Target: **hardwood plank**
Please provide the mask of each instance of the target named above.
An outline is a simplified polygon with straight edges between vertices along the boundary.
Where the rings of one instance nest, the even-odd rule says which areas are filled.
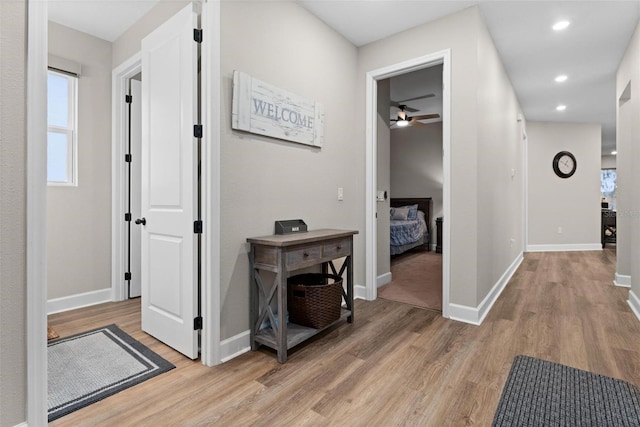
[[[437,313],[386,300],[356,301],[357,320],[354,324],[340,323],[290,351],[288,363],[278,365],[274,351],[262,347],[211,369],[186,358],[140,330],[140,300],[104,304],[50,316],[48,323],[64,336],[113,323],[174,364],[178,368],[54,421],[52,426],[175,425],[185,426],[236,425],[350,425],[416,425],[427,426],[490,425],[513,359],[517,354],[525,354],[619,378],[640,386],[640,323],[627,305],[628,291],[612,285],[615,269],[615,248],[608,247],[601,252],[543,253],[525,254],[524,261],[480,327],[444,319]]]

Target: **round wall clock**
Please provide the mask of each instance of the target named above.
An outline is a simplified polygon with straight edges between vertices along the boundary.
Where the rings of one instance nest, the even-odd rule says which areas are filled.
[[[553,169],[556,175],[562,178],[568,178],[572,176],[575,172],[577,167],[577,163],[575,158],[573,154],[567,151],[561,151],[554,156],[553,163]]]

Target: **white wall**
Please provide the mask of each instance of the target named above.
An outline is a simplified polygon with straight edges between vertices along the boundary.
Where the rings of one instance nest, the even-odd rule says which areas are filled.
[[[110,288],[111,282],[111,43],[60,25],[49,22],[49,53],[82,64],[82,73],[78,82],[78,131],[77,136],[78,186],[47,186],[47,298],[52,299]]]
[[[390,93],[391,83],[388,79],[378,81],[377,132],[377,184],[376,189],[382,191],[386,191],[389,196],[391,192],[390,161],[390,145],[391,135],[389,117]],[[388,196],[387,199],[381,202],[376,202],[377,212],[377,273],[378,277],[385,275],[379,284],[391,280],[390,271],[390,200]]]
[[[391,130],[391,197],[397,198],[414,197],[432,197],[432,216],[429,228],[432,235],[431,243],[435,244],[435,218],[443,215],[443,155],[442,122],[428,124],[423,127],[411,126]]]
[[[521,200],[521,176],[512,182],[507,172],[518,162],[519,157],[512,147],[518,144],[518,126],[515,119],[519,110],[517,100],[477,7],[473,7],[370,44],[359,49],[357,99],[360,104],[365,102],[365,77],[367,72],[445,49],[451,49],[451,177],[451,240],[450,301],[458,305],[477,308],[517,256],[517,241],[522,241],[521,233],[511,229],[511,224],[522,223]],[[489,160],[491,165],[500,164],[502,187],[514,187],[509,191],[485,183],[494,178],[492,169],[482,164],[482,160]],[[491,239],[499,238],[499,247],[487,249],[489,234]],[[500,205],[500,219],[492,214],[499,207],[486,208],[489,203]],[[358,129],[358,138],[364,140],[366,132],[362,124]],[[489,255],[493,257],[490,263],[480,265],[480,261]],[[482,156],[482,150],[489,150],[495,157]],[[508,243],[511,237],[517,240],[513,247]],[[360,122],[365,123],[363,111]],[[506,222],[510,226],[505,229],[502,224]]]
[[[0,427],[16,426],[27,419],[27,352],[26,285],[26,122],[25,114],[26,108],[26,1],[0,2],[0,50],[2,59],[0,63],[0,272]]]
[[[247,330],[249,326],[249,275],[247,238],[274,234],[274,220],[303,218],[310,229],[334,228],[364,231],[364,144],[354,134],[354,112],[359,111],[354,101],[357,53],[354,46],[300,6],[291,2],[221,2],[221,64],[223,101],[221,112],[221,270],[221,338],[225,339]],[[239,70],[261,80],[309,99],[321,102],[325,110],[324,145],[322,149],[231,130],[232,79],[233,70]],[[364,235],[360,234],[354,237],[354,276],[356,284],[362,284],[364,276]],[[337,201],[337,187],[344,187],[344,201]]]
[[[531,250],[554,250],[573,249],[600,249],[600,226],[601,222],[600,205],[601,126],[597,124],[586,124],[539,122],[527,122],[528,142],[528,163],[529,179],[528,206],[529,230],[528,243]],[[552,168],[552,160],[559,151],[569,151],[576,157],[577,167],[575,174],[571,178],[563,179],[555,175]],[[563,233],[557,233],[560,226]]]
[[[640,317],[640,265],[637,261],[640,257],[640,190],[637,183],[640,182],[640,126],[637,121],[640,114],[640,24],[636,29],[617,72],[616,85],[616,96],[618,100],[622,97],[624,91],[630,83],[629,99],[623,103],[617,102],[617,202],[618,206],[617,227],[617,275],[629,276],[631,283],[630,301],[635,303],[636,313]]]

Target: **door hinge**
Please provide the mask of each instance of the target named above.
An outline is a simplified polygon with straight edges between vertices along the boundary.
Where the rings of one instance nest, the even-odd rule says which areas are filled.
[[[125,220],[126,222],[130,222],[132,219],[132,214],[130,213],[125,213]]]
[[[202,138],[203,134],[203,126],[201,125],[194,125],[194,137],[197,138]]]
[[[133,99],[132,96],[133,95],[126,95],[125,97],[125,101],[127,104],[131,104]]]
[[[194,318],[194,330],[202,330],[203,326],[203,318],[200,316]]]
[[[201,220],[198,220],[194,221],[194,233],[197,234],[202,234],[203,230],[203,221]]]
[[[125,280],[129,281],[130,279],[131,281],[131,272],[125,272]]]
[[[132,155],[130,154],[126,154],[125,157],[125,162],[130,163],[132,162]]]
[[[203,30],[201,29],[194,29],[193,35],[194,39],[194,41],[198,43],[202,43],[203,39]]]

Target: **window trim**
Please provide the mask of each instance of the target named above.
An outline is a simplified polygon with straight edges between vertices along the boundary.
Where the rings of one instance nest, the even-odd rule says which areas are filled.
[[[67,134],[67,173],[68,181],[49,181],[47,176],[47,186],[74,187],[78,187],[78,146],[77,142],[78,126],[78,84],[79,78],[76,74],[50,67],[48,68],[47,77],[51,74],[65,78],[69,83],[69,88],[68,99],[70,100],[68,107],[69,127],[56,126],[47,124],[47,135],[49,132],[63,134]]]

